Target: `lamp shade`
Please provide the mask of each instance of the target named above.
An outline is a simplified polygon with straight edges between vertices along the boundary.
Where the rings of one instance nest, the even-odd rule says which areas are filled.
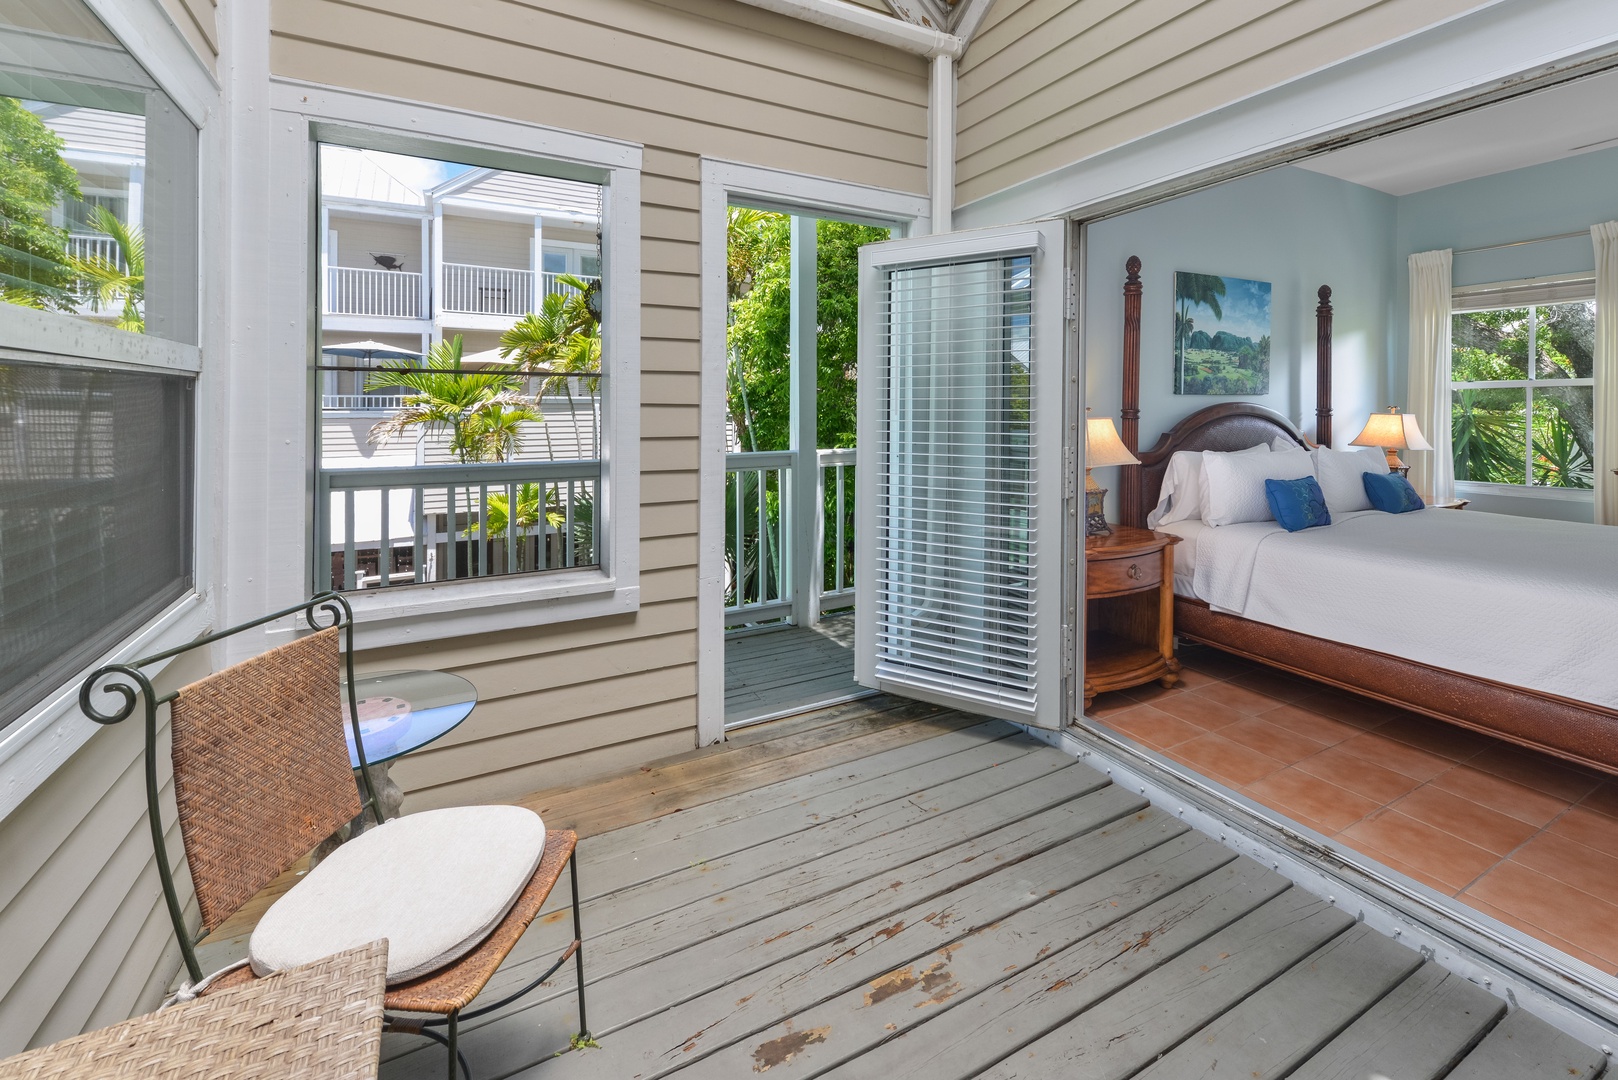
[[[1351,445],[1390,448],[1397,450],[1430,450],[1434,449],[1423,436],[1413,415],[1399,413],[1394,406],[1389,411],[1371,414],[1361,433],[1351,441]]]
[[[1138,459],[1124,446],[1111,418],[1089,418],[1086,422],[1086,434],[1085,465],[1086,469],[1106,466],[1138,464]]]

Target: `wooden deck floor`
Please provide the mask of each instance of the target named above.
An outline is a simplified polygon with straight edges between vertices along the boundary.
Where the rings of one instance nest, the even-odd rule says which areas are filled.
[[[1280,1077],[1356,1080],[1378,1073],[1401,1080],[1600,1076],[1604,1056],[1497,999],[1147,804],[1082,764],[999,723],[879,696],[738,734],[729,743],[582,789],[541,793],[526,801],[553,825],[579,828],[590,1024],[601,1048],[561,1054],[576,1023],[570,967],[521,1005],[464,1026],[461,1043],[479,1080],[518,1075],[540,1078],[775,1077],[1082,1078]],[[556,897],[486,994],[516,986],[567,940],[566,897]],[[443,1051],[415,1037],[384,1038],[384,1078],[442,1076]]]
[[[726,723],[732,725],[763,717],[773,717],[801,711],[868,691],[854,681],[853,639],[855,622],[851,613],[828,616],[815,628],[788,627],[726,635],[725,649]]]

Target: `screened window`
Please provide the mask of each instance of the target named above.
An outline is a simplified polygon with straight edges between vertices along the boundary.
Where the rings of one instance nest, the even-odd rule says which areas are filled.
[[[314,589],[363,590],[600,566],[602,547],[596,526],[610,380],[604,370],[600,279],[577,275],[584,249],[599,271],[602,188],[597,184],[323,142],[318,153],[322,224],[318,428],[321,454],[311,581]]]
[[[186,377],[0,360],[0,657],[0,727],[8,723],[192,588],[192,380]]]
[[[1558,299],[1554,302],[1463,311],[1452,316],[1452,446],[1456,480],[1544,488],[1587,489],[1592,486],[1595,302],[1591,299]]]

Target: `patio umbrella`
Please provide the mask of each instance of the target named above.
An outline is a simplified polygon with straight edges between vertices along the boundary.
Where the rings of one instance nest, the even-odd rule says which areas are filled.
[[[327,354],[358,358],[368,361],[376,359],[397,359],[420,358],[420,352],[396,348],[371,339],[322,347],[321,352]]]

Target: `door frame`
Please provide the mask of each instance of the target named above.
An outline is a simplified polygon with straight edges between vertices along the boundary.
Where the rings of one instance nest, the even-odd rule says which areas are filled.
[[[908,237],[928,233],[931,209],[929,196],[720,159],[702,158],[700,182],[701,287],[698,579],[697,746],[707,746],[724,740],[724,616],[726,352],[727,207],[734,202],[789,214],[811,215],[890,227]]]

